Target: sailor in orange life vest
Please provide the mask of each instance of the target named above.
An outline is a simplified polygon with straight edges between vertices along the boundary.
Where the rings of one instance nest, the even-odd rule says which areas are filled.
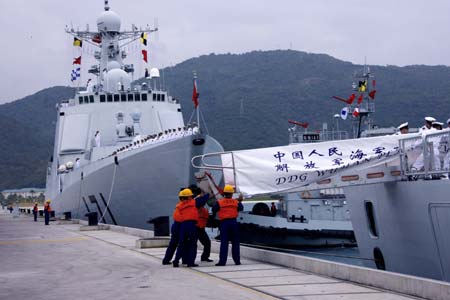
[[[51,200],[47,199],[49,200],[46,200],[44,207],[44,213],[45,221],[45,225],[49,225],[49,222],[50,214],[52,210],[50,204]]]
[[[197,233],[198,239],[203,246],[203,251],[201,257],[201,261],[208,262],[214,262],[209,258],[211,249],[211,242],[209,237],[205,230],[209,216],[209,211],[204,205],[198,208],[198,212]],[[204,197],[209,194],[202,194],[202,190],[194,185],[190,187],[193,192],[196,200],[199,197]]]
[[[35,223],[37,221],[38,207],[38,203],[35,203],[33,209],[33,213]]]
[[[184,189],[179,194],[181,201],[177,204],[177,208],[180,212],[181,216],[180,236],[178,246],[175,257],[173,261],[173,267],[179,267],[179,261],[182,256],[186,255],[186,262],[188,267],[196,267],[195,260],[197,249],[197,229],[196,225],[198,221],[198,208],[205,205],[206,201],[210,198],[208,194],[203,197],[198,197],[193,200],[193,192],[189,189]]]
[[[217,213],[220,221],[220,250],[219,261],[215,266],[225,266],[226,264],[228,253],[228,245],[230,240],[232,244],[232,257],[235,264],[240,265],[239,232],[239,225],[236,219],[238,215],[238,211],[243,211],[242,198],[241,194],[238,200],[232,198],[235,189],[230,185],[225,185],[223,190],[224,194],[224,198],[217,201],[213,208],[212,207],[213,214]]]

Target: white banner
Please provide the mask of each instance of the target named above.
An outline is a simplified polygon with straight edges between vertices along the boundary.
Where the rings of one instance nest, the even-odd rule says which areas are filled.
[[[415,136],[416,134],[394,135],[347,140],[332,141],[317,143],[303,143],[284,146],[249,150],[233,151],[233,156],[236,182],[232,182],[231,171],[225,177],[225,183],[230,184],[236,184],[237,190],[246,195],[264,194],[287,191],[319,181],[346,171],[372,167],[378,164],[387,162],[398,157],[399,151],[399,138]],[[230,159],[228,156],[225,160],[229,163]]]

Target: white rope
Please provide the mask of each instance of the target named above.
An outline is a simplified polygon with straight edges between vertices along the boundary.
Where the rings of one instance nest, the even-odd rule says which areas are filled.
[[[107,204],[100,219],[98,220],[102,221],[107,210],[109,206],[111,199],[113,189],[114,185],[115,177],[117,168],[117,164],[114,164],[115,168],[114,169],[112,180],[110,191]]]

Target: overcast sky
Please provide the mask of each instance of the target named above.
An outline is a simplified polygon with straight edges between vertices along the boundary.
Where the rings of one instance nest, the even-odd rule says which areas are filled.
[[[370,1],[348,0],[280,0],[276,1],[260,0],[167,0],[161,1],[139,0],[110,0],[111,9],[121,16],[123,29],[130,30],[132,24],[153,26],[156,17],[159,24],[159,35],[157,41],[151,36],[149,48],[151,66],[162,67],[179,63],[186,59],[208,53],[240,53],[256,50],[291,49],[317,53],[325,53],[340,59],[361,64],[366,56],[369,64],[405,66],[411,64],[450,65],[450,0],[384,0]],[[72,38],[64,32],[65,25],[73,24],[74,28],[85,29],[87,22],[92,30],[96,29],[96,18],[103,10],[104,0],[0,0],[0,27],[2,40],[0,50],[1,79],[0,84],[0,103],[11,101],[55,85],[70,85],[70,74],[73,56]],[[139,47],[137,43],[129,48],[130,56],[140,72],[144,68],[142,61],[138,59]],[[85,47],[82,61],[93,64],[94,60],[87,55],[94,49]],[[87,81],[85,75],[81,82]]]

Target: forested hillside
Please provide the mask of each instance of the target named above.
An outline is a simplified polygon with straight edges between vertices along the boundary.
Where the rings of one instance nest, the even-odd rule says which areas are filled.
[[[197,82],[200,94],[200,107],[210,134],[219,140],[227,150],[282,145],[288,143],[288,119],[310,122],[310,128],[320,128],[323,122],[330,122],[333,115],[341,110],[343,103],[330,98],[335,94],[347,98],[351,93],[352,76],[355,71],[362,70],[362,66],[338,60],[327,55],[286,50],[263,52],[259,51],[243,54],[208,55],[190,59],[175,66],[162,70],[166,87],[172,95],[180,99],[186,122],[192,112],[192,71],[196,71],[198,78]],[[30,186],[43,187],[45,183],[45,169],[52,150],[56,115],[55,104],[74,95],[74,89],[67,87],[53,87],[8,104],[0,105],[0,135],[3,145],[0,149],[0,190]],[[445,66],[409,66],[405,67],[387,66],[370,66],[371,72],[376,76],[377,86],[375,123],[384,126],[395,126],[408,120],[412,126],[421,126],[423,116],[430,115],[444,121],[450,117],[450,68]]]

